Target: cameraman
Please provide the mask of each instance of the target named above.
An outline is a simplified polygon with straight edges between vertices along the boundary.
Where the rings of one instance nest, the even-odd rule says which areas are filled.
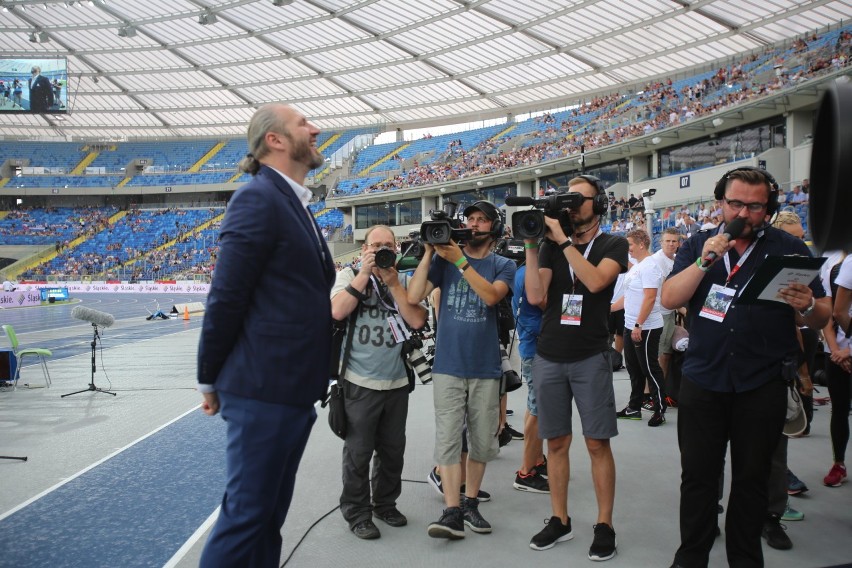
[[[407,277],[398,273],[395,268],[379,268],[376,264],[376,252],[384,248],[395,251],[395,237],[390,227],[375,224],[366,233],[360,259],[361,268],[357,275],[348,267],[338,272],[331,294],[332,317],[339,321],[350,319],[353,312],[358,314],[347,325],[347,333],[352,333],[351,347],[342,378],[347,420],[347,432],[343,448],[342,493],[340,499],[340,509],[352,532],[361,539],[378,539],[381,533],[372,521],[373,515],[393,527],[407,525],[407,519],[396,507],[396,501],[401,493],[401,479],[406,441],[405,433],[408,407],[409,383],[402,355],[403,342],[395,340],[389,326],[418,329],[426,322],[426,310],[423,306],[409,304],[405,289]],[[371,494],[370,461],[374,453],[372,488]]]
[[[499,404],[502,372],[495,305],[508,294],[515,274],[515,262],[492,253],[492,248],[502,232],[502,221],[498,209],[489,201],[478,201],[465,209],[466,226],[474,231],[474,237],[467,242],[464,251],[454,242],[444,245],[425,245],[425,253],[409,284],[408,297],[410,303],[420,302],[435,288],[441,289],[436,349],[433,370],[436,435],[435,460],[440,467],[446,508],[439,520],[429,525],[428,533],[430,537],[455,539],[464,538],[464,525],[479,533],[491,533],[491,526],[478,511],[478,495],[487,462],[495,458],[499,451],[497,436],[500,427]],[[466,467],[465,498],[460,499],[461,473],[461,432],[467,415],[469,456]]]
[[[615,466],[609,441],[617,432],[611,361],[609,357],[608,314],[617,276],[627,270],[628,244],[624,238],[602,233],[600,226],[601,217],[606,211],[606,196],[599,180],[592,176],[578,176],[569,181],[569,191],[582,195],[582,204],[567,211],[571,227],[562,227],[561,220],[546,216],[547,234],[539,252],[535,239],[525,240],[527,270],[525,282],[527,301],[544,309],[543,322],[532,369],[539,414],[539,436],[548,442],[548,477],[553,515],[544,528],[531,539],[530,548],[544,550],[573,537],[567,504],[569,475],[569,450],[572,439],[572,400],[576,399],[591,465],[598,506],[598,513],[589,558],[598,561],[610,559],[617,553],[612,520],[615,486]],[[565,314],[569,310],[580,317]]]

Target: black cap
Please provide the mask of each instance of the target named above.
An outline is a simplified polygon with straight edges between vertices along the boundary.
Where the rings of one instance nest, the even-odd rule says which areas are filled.
[[[475,211],[479,211],[485,214],[488,219],[492,221],[499,219],[499,213],[496,207],[489,201],[480,200],[465,208],[463,212],[463,216],[467,217]]]

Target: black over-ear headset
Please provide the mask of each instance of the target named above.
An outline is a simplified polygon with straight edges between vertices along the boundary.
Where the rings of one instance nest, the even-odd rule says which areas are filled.
[[[597,215],[606,215],[609,210],[609,200],[602,182],[598,177],[590,175],[582,174],[574,177],[585,180],[595,188],[597,193],[593,201],[593,213]]]
[[[770,187],[769,196],[767,204],[767,214],[771,216],[777,211],[778,207],[779,186],[776,180],[770,173],[763,169],[750,166],[741,166],[727,172],[720,178],[715,187],[714,192],[714,196],[716,200],[723,200],[730,174],[740,171],[753,171],[761,174]]]
[[[492,228],[489,234],[498,239],[503,236],[504,228],[504,220],[502,211],[489,201],[484,200],[480,200],[465,208],[465,213],[472,208],[480,209],[492,222]]]

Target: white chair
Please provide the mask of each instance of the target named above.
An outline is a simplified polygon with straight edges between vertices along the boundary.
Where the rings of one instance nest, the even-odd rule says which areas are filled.
[[[2,326],[11,344],[13,352],[17,360],[15,375],[13,379],[13,384],[16,388],[24,358],[28,356],[35,356],[40,359],[47,387],[50,387],[51,381],[46,363],[46,357],[52,357],[52,352],[44,348],[20,348],[16,334],[12,325],[7,324]]]

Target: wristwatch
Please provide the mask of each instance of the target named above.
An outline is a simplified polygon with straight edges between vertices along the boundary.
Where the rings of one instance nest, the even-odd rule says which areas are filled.
[[[643,325],[637,322],[638,323],[635,323],[634,327],[641,330]]]
[[[815,298],[813,297],[812,296],[810,306],[804,310],[803,311],[799,311],[799,314],[803,317],[807,317],[814,310],[815,306]]]

